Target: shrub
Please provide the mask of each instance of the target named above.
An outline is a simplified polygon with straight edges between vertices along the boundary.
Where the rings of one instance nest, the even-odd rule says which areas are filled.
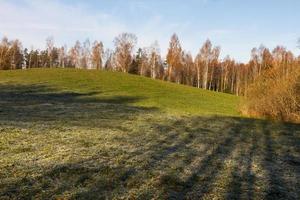
[[[272,119],[286,121],[296,122],[300,122],[300,67],[295,67],[289,71],[283,70],[283,68],[278,67],[266,71],[256,79],[256,80],[247,90],[245,100],[243,104],[242,111],[243,113],[251,116],[271,118]]]

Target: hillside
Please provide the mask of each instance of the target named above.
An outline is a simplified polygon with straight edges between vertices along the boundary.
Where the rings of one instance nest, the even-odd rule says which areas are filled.
[[[214,92],[161,81],[154,80],[138,76],[121,73],[104,71],[97,71],[50,69],[31,69],[33,70],[0,72],[0,83],[7,82],[18,87],[25,87],[29,90],[32,83],[34,88],[39,87],[48,92],[51,87],[51,93],[57,93],[70,92],[80,94],[90,98],[96,98],[102,101],[112,102],[112,98],[114,103],[129,103],[133,105],[145,107],[154,108],[172,113],[185,114],[217,114],[234,116],[238,115],[237,108],[239,98],[235,96],[227,94]]]
[[[297,199],[300,195],[300,126],[295,124],[277,123],[264,120],[240,117],[237,109],[240,99],[236,96],[208,91],[121,73],[64,69],[31,69],[33,70],[0,71],[0,199],[214,199]]]

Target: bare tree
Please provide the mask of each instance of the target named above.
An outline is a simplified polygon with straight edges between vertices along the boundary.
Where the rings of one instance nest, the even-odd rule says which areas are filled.
[[[202,68],[201,66],[203,65],[202,62],[200,55],[201,54],[198,54],[195,59],[196,72],[197,76],[196,74],[197,78],[197,88],[200,88],[201,86],[201,82],[200,84],[201,80],[201,76]]]
[[[23,59],[22,45],[20,41],[19,40],[15,40],[11,42],[10,52],[11,56],[10,63],[10,69],[21,69],[23,65],[23,63],[24,57]]]
[[[72,67],[79,68],[81,63],[80,64],[81,50],[82,52],[81,43],[78,41],[76,41],[75,45],[69,50],[68,57],[70,65],[69,67]]]
[[[211,40],[207,40],[204,44],[200,51],[200,59],[205,62],[203,77],[203,83],[202,85],[204,89],[207,89],[208,78],[208,74],[209,66],[211,59],[212,45],[210,41]]]
[[[113,62],[114,54],[113,50],[107,48],[104,53],[103,60],[104,65],[104,69],[109,70],[113,70],[114,66]]]
[[[66,46],[62,46],[59,50],[59,57],[58,55],[59,59],[58,57],[59,62],[59,66],[63,68],[65,68],[66,60],[65,62],[66,58],[66,54],[67,46],[65,45]]]
[[[20,41],[18,40],[9,41],[8,38],[4,37],[0,43],[0,69],[5,69],[3,70],[12,69],[21,69],[23,65],[24,58],[23,54],[22,45]]]
[[[194,63],[193,58],[190,52],[186,53],[187,52],[183,52],[183,59],[182,57],[183,65],[183,78],[182,83],[187,85],[191,85],[192,86],[194,82],[195,72],[195,67]]]
[[[48,36],[50,37],[46,38],[46,42],[47,52],[49,60],[49,64],[51,68],[53,65],[53,57],[52,55],[54,47],[54,38],[52,36]]]
[[[130,65],[132,61],[133,56],[132,54],[135,46],[137,42],[137,38],[134,34],[128,33],[122,33],[114,39],[115,51],[115,59],[116,69],[123,72],[128,72],[129,70]]]
[[[214,51],[218,52],[212,48],[212,44],[210,40],[206,40],[206,41],[201,48],[196,58],[197,74],[197,86],[199,89],[200,85],[200,74],[202,71],[202,88],[207,89],[208,83],[209,66],[211,62],[214,58]]]
[[[222,92],[226,92],[228,90],[229,80],[230,67],[234,65],[234,60],[233,62],[229,56],[226,56],[222,63],[221,64],[221,86],[220,91]]]
[[[179,71],[182,66],[182,49],[177,35],[175,34],[173,34],[170,41],[167,56],[168,69],[167,74],[169,82],[173,80],[171,79],[175,79],[176,82],[178,82],[178,76],[177,72]]]
[[[5,36],[0,43],[0,69],[20,69],[23,65],[27,68],[36,67],[53,67],[57,66],[64,67],[89,68],[93,67],[97,69],[117,70],[145,76],[167,80],[211,90],[231,93],[239,95],[245,95],[250,85],[262,76],[266,70],[276,71],[285,76],[289,77],[295,68],[299,67],[300,57],[295,57],[292,52],[282,46],[278,46],[272,51],[262,45],[258,48],[253,48],[251,52],[251,60],[247,63],[237,63],[228,56],[223,61],[219,61],[220,47],[213,47],[212,43],[208,40],[203,44],[194,60],[191,54],[182,50],[180,42],[177,35],[173,34],[170,41],[166,60],[162,62],[159,46],[157,42],[153,43],[150,47],[140,48],[134,56],[133,51],[137,41],[136,36],[129,33],[123,33],[114,39],[115,51],[109,49],[104,52],[102,42],[96,41],[91,45],[88,39],[82,45],[78,40],[73,47],[69,49],[65,46],[57,49],[54,45],[54,41],[53,37],[47,38],[46,49],[42,50],[33,49],[29,51],[23,48],[20,41],[17,40],[9,41]],[[298,44],[300,49],[300,38]]]
[[[4,37],[1,42],[0,45],[0,69],[8,69],[10,61],[10,57],[9,52],[10,44],[7,37]]]
[[[217,59],[219,59],[220,51],[220,46],[219,48],[218,46],[213,48],[210,56],[210,61],[211,67],[210,65],[211,70],[210,71],[209,86],[209,90],[211,90],[215,89],[215,80],[217,77],[217,75],[215,74],[219,64],[219,60]]]
[[[147,49],[149,50],[148,55],[149,56],[148,59],[150,75],[150,77],[155,79],[158,75],[160,71],[160,67],[162,66],[161,61],[160,50],[159,45],[157,41],[156,41]]]
[[[104,51],[103,48],[103,43],[101,42],[96,41],[93,43],[92,52],[92,64],[93,68],[98,69],[98,70],[102,68],[103,58]]]
[[[87,38],[83,44],[83,48],[81,50],[81,67],[85,69],[86,69],[90,68],[91,64],[90,60],[91,56],[91,50],[89,38],[88,40]]]
[[[138,56],[138,66],[139,70],[138,70],[140,75],[144,76],[148,76],[150,75],[150,71],[149,66],[150,66],[149,61],[149,48],[146,48],[146,47],[142,49],[139,49]]]

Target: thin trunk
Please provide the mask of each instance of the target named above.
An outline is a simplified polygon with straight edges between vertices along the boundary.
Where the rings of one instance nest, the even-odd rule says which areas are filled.
[[[197,70],[197,87],[200,88],[200,70],[198,65]]]
[[[206,61],[205,69],[204,73],[203,86],[204,89],[207,89],[207,85],[208,73],[208,62]]]

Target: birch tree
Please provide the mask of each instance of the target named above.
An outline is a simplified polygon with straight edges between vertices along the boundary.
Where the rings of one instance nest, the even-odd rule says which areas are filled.
[[[65,68],[66,60],[66,54],[67,46],[65,45],[66,46],[62,46],[59,50],[59,57],[58,55],[59,59],[58,57],[59,62],[59,66],[63,68]]]
[[[77,40],[74,46],[71,50],[70,52],[73,65],[76,67],[74,68],[80,68],[81,61],[80,63],[81,57],[81,52],[82,50],[81,43],[78,41]]]
[[[130,65],[132,61],[133,56],[132,54],[135,46],[137,42],[137,38],[134,34],[128,33],[122,33],[114,39],[115,51],[115,59],[116,69],[123,72],[128,72],[129,70]]]
[[[47,38],[46,41],[46,45],[47,51],[49,62],[49,67],[52,67],[53,65],[53,57],[52,55],[54,47],[54,38],[51,36]]]
[[[104,65],[104,69],[109,70],[113,70],[114,68],[113,60],[114,56],[114,54],[113,50],[112,50],[108,48],[104,51],[103,61]]]
[[[161,64],[161,59],[159,45],[157,41],[156,41],[151,45],[150,50],[150,60],[149,58],[150,70],[151,78],[155,78],[154,79],[157,77],[160,70]]]
[[[103,49],[103,43],[101,42],[96,41],[93,43],[92,52],[92,64],[93,68],[97,69],[98,70],[102,68],[104,50]]]
[[[183,52],[183,71],[184,73],[183,78],[183,82],[181,83],[192,86],[194,82],[194,76],[195,72],[193,58],[190,52],[186,53],[187,52]]]
[[[88,40],[87,38],[83,44],[83,47],[80,52],[81,56],[80,54],[81,60],[81,67],[85,69],[86,69],[90,68],[91,64],[90,60],[91,56],[91,50],[89,38]]]
[[[168,80],[170,81],[174,81],[179,82],[178,79],[178,75],[177,71],[182,67],[182,50],[180,42],[177,35],[175,34],[173,34],[170,41],[167,56],[167,60],[168,68],[167,72]]]

